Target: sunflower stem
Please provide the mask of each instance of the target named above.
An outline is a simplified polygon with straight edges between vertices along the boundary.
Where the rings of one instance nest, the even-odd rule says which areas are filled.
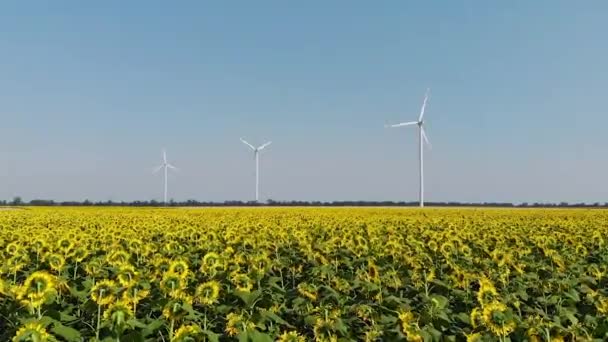
[[[99,336],[101,320],[101,305],[98,305],[97,321],[96,334],[96,339],[99,340]]]
[[[173,333],[175,321],[174,319],[171,319],[169,333],[169,340],[172,341],[173,339]]]

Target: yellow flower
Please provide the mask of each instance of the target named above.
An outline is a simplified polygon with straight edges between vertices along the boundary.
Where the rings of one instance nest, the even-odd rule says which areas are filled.
[[[255,324],[246,320],[242,314],[229,313],[226,318],[226,325],[225,332],[230,336],[235,336],[244,331],[251,330],[255,328]]]
[[[211,305],[217,302],[219,298],[220,288],[221,286],[219,282],[215,281],[209,281],[198,286],[195,293],[195,297],[198,302],[203,305]]]
[[[309,299],[313,302],[317,300],[317,289],[314,285],[306,283],[299,283],[297,287],[298,293],[304,297],[308,298]]]
[[[96,302],[99,305],[108,305],[113,303],[115,299],[115,295],[117,288],[116,283],[111,280],[102,280],[94,285],[91,290],[91,296],[92,300]]]
[[[186,261],[182,260],[176,260],[178,261],[174,261],[170,264],[168,272],[178,274],[180,277],[185,278],[188,276],[189,272],[188,264]]]
[[[299,334],[295,331],[291,331],[289,332],[285,332],[278,337],[277,342],[304,342],[306,341],[304,337]]]
[[[245,274],[241,274],[237,273],[231,277],[231,281],[238,291],[243,292],[250,292],[253,287],[253,283],[251,279]]]
[[[112,304],[108,307],[104,313],[104,319],[110,323],[114,327],[123,327],[127,321],[133,318],[133,312],[129,304],[127,303],[119,301]]]
[[[165,318],[169,320],[178,320],[182,318],[188,314],[187,307],[192,304],[192,298],[184,294],[178,298],[171,299],[164,307],[162,313]]]
[[[119,266],[119,268],[117,276],[118,281],[122,286],[127,287],[131,286],[132,284],[137,282],[139,274],[132,265],[128,264],[123,264]]]
[[[505,304],[498,302],[493,302],[486,305],[483,309],[482,316],[484,324],[497,336],[507,336],[515,330],[516,324],[513,320],[506,317],[507,307]]]
[[[53,298],[56,293],[56,288],[57,282],[55,277],[44,271],[36,271],[26,278],[24,284],[17,289],[17,298],[33,308],[39,308],[46,302]]]
[[[173,339],[170,341],[175,342],[185,342],[198,341],[197,337],[203,333],[202,329],[196,325],[184,325],[179,328],[175,333]]]
[[[160,285],[161,290],[165,293],[171,296],[175,297],[179,292],[183,291],[186,287],[186,280],[182,278],[179,274],[175,273],[166,273],[162,279]]]
[[[42,324],[38,322],[32,322],[26,324],[18,330],[12,340],[14,342],[24,342],[28,341],[37,342],[44,342],[51,341],[52,337],[46,330]]]
[[[58,254],[52,254],[47,257],[47,261],[52,269],[58,272],[60,272],[65,264],[65,259],[62,255]]]

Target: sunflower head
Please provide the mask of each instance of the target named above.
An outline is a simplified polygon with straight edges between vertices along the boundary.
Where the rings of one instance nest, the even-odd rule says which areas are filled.
[[[53,340],[51,335],[47,332],[45,328],[41,323],[37,322],[32,322],[26,324],[18,330],[12,340],[14,342],[45,342]]]
[[[224,269],[224,265],[222,259],[220,255],[214,252],[208,252],[203,258],[201,264],[200,271],[204,274],[210,276],[215,276],[216,273]]]
[[[110,324],[114,329],[121,329],[125,326],[127,321],[133,318],[133,312],[130,305],[127,303],[122,301],[118,301],[113,303],[105,310],[104,315],[104,320]]]
[[[184,260],[177,260],[170,263],[168,272],[178,274],[180,277],[185,278],[188,276],[189,272],[189,268],[188,263]]]
[[[241,333],[255,328],[255,324],[246,319],[246,318],[243,314],[229,313],[226,318],[226,323],[225,332],[230,336],[235,336]]]
[[[115,299],[115,295],[117,291],[117,286],[115,282],[111,280],[102,280],[93,286],[91,290],[91,298],[99,305],[108,305],[113,303]]]
[[[306,342],[305,338],[296,331],[291,331],[289,332],[285,332],[278,337],[277,342]]]
[[[128,264],[122,264],[119,268],[119,270],[117,276],[118,281],[122,286],[127,287],[128,287],[137,282],[139,274],[132,265]]]
[[[54,271],[60,272],[63,268],[65,264],[65,259],[61,254],[53,253],[47,256],[47,261],[51,269],[56,270]]]
[[[129,303],[133,303],[137,304],[138,303],[145,298],[150,294],[150,288],[149,284],[141,282],[132,283],[126,288],[122,294],[122,299]]]
[[[76,247],[72,252],[70,256],[77,262],[80,263],[89,255],[89,251],[86,248],[82,247]]]
[[[500,302],[493,302],[484,306],[482,313],[482,318],[484,323],[494,335],[503,337],[507,336],[515,330],[516,324],[506,305]]]
[[[195,325],[182,325],[175,333],[172,342],[191,342],[198,341],[200,336],[203,332],[199,326]]]
[[[304,297],[307,298],[312,301],[316,301],[318,297],[317,292],[318,290],[316,286],[312,284],[304,283],[300,283],[297,287],[298,293]]]
[[[160,283],[160,288],[164,293],[169,295],[174,296],[174,294],[184,290],[186,288],[187,282],[186,280],[182,278],[179,274],[175,273],[167,272],[163,277]]]
[[[167,303],[163,309],[162,313],[165,318],[169,320],[179,320],[188,314],[188,313],[191,308],[192,302],[192,298],[184,294],[183,294],[178,298],[173,298]]]
[[[118,267],[129,262],[131,255],[127,252],[123,250],[119,249],[116,250],[107,255],[106,259],[109,264],[113,266]]]
[[[218,301],[221,286],[219,282],[215,281],[210,281],[200,285],[196,288],[195,297],[197,302],[203,305],[207,305],[208,306],[212,305]]]
[[[84,269],[86,273],[90,276],[94,278],[102,278],[107,276],[107,271],[104,266],[100,258],[95,258],[88,261],[84,264]]]
[[[231,280],[232,283],[238,291],[243,292],[249,292],[252,290],[253,286],[253,282],[249,276],[245,274],[237,273],[236,273],[232,275]]]
[[[32,308],[36,308],[40,307],[45,303],[53,298],[57,293],[56,289],[57,281],[55,277],[44,271],[36,271],[26,278],[24,283],[17,291],[17,298]]]

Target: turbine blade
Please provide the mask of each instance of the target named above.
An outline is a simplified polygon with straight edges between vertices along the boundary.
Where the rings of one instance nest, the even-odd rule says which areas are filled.
[[[270,141],[260,146],[260,147],[257,149],[261,151],[262,150],[268,146],[272,144],[272,141]]]
[[[167,164],[167,167],[173,170],[178,171],[180,170],[176,167],[170,164]]]
[[[240,138],[241,141],[248,146],[253,150],[255,151],[256,150],[254,146],[246,141],[242,138]]]
[[[161,165],[159,166],[154,168],[152,172],[154,174],[158,173],[163,167],[163,165]]]
[[[430,88],[426,91],[425,95],[419,118],[418,120],[419,122],[422,121],[424,115],[427,102],[428,98],[429,98]]]
[[[421,132],[423,139],[428,146],[432,149],[432,146],[428,138],[424,129],[425,128],[421,128]]]
[[[410,122],[406,122],[392,125],[385,125],[385,127],[389,128],[393,128],[405,126],[414,125],[418,124],[418,122],[414,121]]]
[[[167,158],[166,149],[163,149],[162,154],[163,152],[163,160],[166,165],[167,162]]]

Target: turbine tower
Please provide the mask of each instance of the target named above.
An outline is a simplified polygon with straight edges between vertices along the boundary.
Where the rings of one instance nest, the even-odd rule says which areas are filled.
[[[419,117],[417,121],[405,122],[397,124],[392,125],[388,125],[385,127],[391,127],[391,128],[407,126],[413,125],[417,125],[419,129],[419,175],[420,179],[419,180],[420,184],[419,191],[419,199],[420,207],[424,207],[424,165],[423,150],[423,146],[425,142],[430,148],[430,143],[427,136],[425,132],[424,126],[425,122],[423,121],[426,106],[430,93],[430,89],[427,89],[423,102]]]
[[[268,142],[256,148],[253,145],[246,141],[242,138],[240,138],[241,141],[248,146],[254,151],[255,162],[256,166],[256,173],[255,194],[255,202],[259,202],[259,183],[260,178],[259,167],[259,152],[261,151],[272,143],[271,141]]]
[[[156,173],[162,169],[164,169],[164,202],[165,206],[167,204],[168,186],[168,169],[177,170],[175,171],[179,170],[174,166],[168,163],[166,149],[163,149],[162,152],[163,159],[163,163],[154,170],[153,173]]]

